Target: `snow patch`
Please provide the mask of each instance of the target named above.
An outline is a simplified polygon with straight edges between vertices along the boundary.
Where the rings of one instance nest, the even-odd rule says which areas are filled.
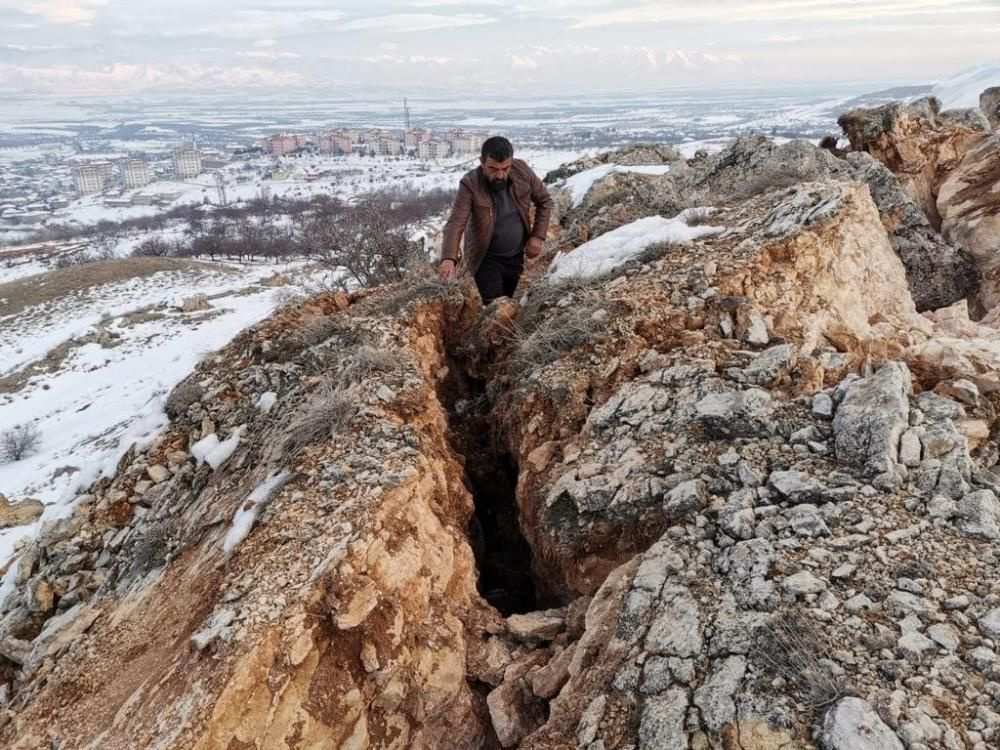
[[[218,470],[232,455],[239,443],[245,426],[240,426],[233,431],[225,441],[220,441],[217,435],[213,433],[203,438],[190,447],[191,453],[199,466],[203,463],[208,463],[214,471]]]
[[[252,491],[238,509],[223,541],[223,550],[228,555],[247,537],[264,504],[269,501],[273,494],[288,482],[292,477],[292,473],[287,471],[273,473]]]
[[[672,219],[657,216],[647,217],[617,228],[581,245],[569,252],[560,252],[554,258],[548,271],[549,282],[553,284],[569,278],[591,278],[603,275],[640,254],[650,246],[661,243],[683,243],[702,237],[722,233],[726,228],[711,226],[689,226],[688,221],[712,209],[696,208],[687,209]]]
[[[277,394],[273,391],[268,391],[261,394],[255,405],[265,414],[269,413],[277,401]]]
[[[563,186],[570,190],[574,208],[580,205],[591,188],[597,181],[613,173],[635,173],[649,175],[664,175],[670,171],[670,165],[628,166],[609,164],[591,168],[578,173],[566,179]]]

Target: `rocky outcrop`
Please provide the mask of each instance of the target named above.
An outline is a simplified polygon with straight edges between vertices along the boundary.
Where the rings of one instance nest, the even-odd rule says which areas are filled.
[[[970,125],[967,118],[941,117],[938,100],[931,97],[908,105],[894,103],[873,109],[854,110],[842,116],[838,121],[850,141],[853,150],[867,152],[884,164],[897,176],[903,189],[919,206],[935,229],[941,229],[941,219],[937,204],[937,195],[942,183],[949,173],[957,167],[969,150],[986,136],[978,122]]]
[[[980,142],[969,150],[961,162],[947,177],[940,187],[937,201],[943,235],[967,248],[983,272],[983,288],[977,299],[979,313],[983,314],[1000,304],[1000,133]]]
[[[1000,128],[1000,87],[991,87],[984,90],[980,97],[980,108],[985,115],[992,128],[995,129]]]
[[[932,228],[927,218],[913,199],[904,193],[896,177],[882,164],[865,152],[848,153],[846,159],[854,169],[853,178],[866,183],[879,210],[883,224],[889,234],[890,243],[906,268],[909,287],[918,311],[931,310],[948,306],[977,293],[981,282],[981,273],[975,259],[958,244],[953,244]]]
[[[546,174],[542,180],[547,184],[553,184],[579,173],[598,166],[613,164],[627,166],[664,165],[682,162],[681,156],[676,150],[668,146],[657,144],[634,144],[618,149],[606,151],[599,154],[584,157],[564,164]]]
[[[772,190],[779,190],[805,181],[837,179],[867,183],[889,236],[891,245],[903,263],[912,297],[919,311],[945,307],[977,292],[981,275],[972,256],[946,240],[933,228],[915,202],[903,192],[895,175],[868,154],[852,153],[844,161],[806,141],[793,141],[779,145],[759,135],[739,138],[721,152],[682,166],[674,165],[667,175],[652,178],[633,174],[612,174],[596,181],[578,206],[572,208],[566,192],[556,189],[557,213],[565,228],[564,237],[579,243],[629,221],[652,215],[673,215],[683,209],[732,204]]]
[[[135,449],[21,553],[0,584],[0,741],[13,748],[300,748],[755,748],[990,748],[1000,739],[1000,611],[998,605],[1000,338],[989,317],[973,323],[965,300],[920,314],[890,221],[891,181],[863,157],[843,161],[800,143],[781,146],[744,140],[723,156],[701,158],[564,216],[564,231],[549,246],[572,254],[580,240],[650,209],[653,194],[713,202],[715,232],[686,243],[665,243],[599,277],[550,283],[544,260],[530,269],[518,298],[482,308],[471,286],[422,279],[349,297],[329,294],[281,311],[205,361],[170,397],[171,424],[151,445]],[[942,249],[943,279],[959,267]],[[792,170],[795,181],[762,186]]]

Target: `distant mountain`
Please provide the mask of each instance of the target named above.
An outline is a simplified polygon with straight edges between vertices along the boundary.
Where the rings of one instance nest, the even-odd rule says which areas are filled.
[[[941,81],[933,87],[932,92],[941,102],[944,109],[957,108],[978,107],[980,94],[987,88],[994,86],[1000,86],[1000,58],[962,71],[948,79]]]

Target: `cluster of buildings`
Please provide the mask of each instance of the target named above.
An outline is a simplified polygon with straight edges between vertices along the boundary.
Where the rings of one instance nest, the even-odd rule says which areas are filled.
[[[350,129],[334,129],[311,134],[278,133],[263,139],[260,144],[267,153],[276,156],[282,156],[303,149],[313,149],[324,154],[346,155],[354,153],[382,156],[411,156],[433,160],[447,157],[478,154],[482,144],[488,134],[451,129],[441,136],[436,136],[426,129],[414,128],[402,132],[379,129],[360,130]]]
[[[73,169],[73,183],[78,194],[82,196],[104,192],[115,184],[115,175],[113,165],[107,161],[95,161],[81,164]],[[155,180],[154,170],[149,162],[136,158],[125,158],[118,161],[118,184],[125,189],[134,189],[144,187]],[[203,162],[202,153],[194,147],[184,146],[173,150],[171,154],[173,173],[177,179],[187,179],[195,177],[203,171]]]

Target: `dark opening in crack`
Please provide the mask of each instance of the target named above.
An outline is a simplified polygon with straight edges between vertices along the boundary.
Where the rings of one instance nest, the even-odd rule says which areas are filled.
[[[470,521],[468,532],[480,574],[478,588],[481,595],[504,616],[537,610],[540,604],[535,580],[532,571],[532,552],[519,526],[516,492],[518,468],[515,460],[496,437],[490,420],[490,405],[483,381],[468,375],[457,358],[448,357],[448,375],[439,386],[439,396],[449,415],[449,437],[452,447],[463,459],[466,482],[475,502],[475,512]]]

